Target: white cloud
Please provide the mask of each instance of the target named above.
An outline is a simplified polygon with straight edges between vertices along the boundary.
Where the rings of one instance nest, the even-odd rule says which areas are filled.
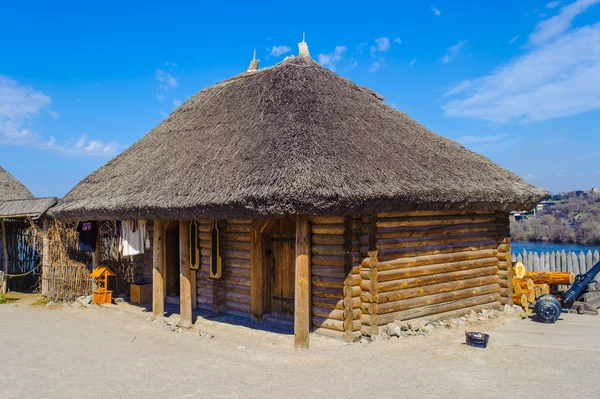
[[[409,64],[410,67],[414,66],[416,63],[416,58],[415,58],[411,60]]]
[[[124,147],[115,141],[107,143],[100,140],[91,140],[85,132],[76,140],[70,139],[62,143],[58,143],[53,136],[50,139],[44,142],[39,142],[31,146],[37,149],[51,151],[71,156],[80,156],[101,157],[114,156]]]
[[[512,44],[516,42],[519,37],[519,35],[517,35],[513,37],[509,42],[509,44]]]
[[[446,64],[452,61],[459,55],[461,50],[468,41],[465,40],[461,40],[454,45],[449,47],[446,55],[445,55],[439,60],[444,64]]]
[[[390,49],[390,41],[388,37],[382,37],[380,38],[375,39],[375,41],[378,51],[380,51],[384,52]]]
[[[20,144],[29,140],[34,136],[31,126],[31,122],[33,118],[39,115],[41,109],[45,108],[51,104],[51,98],[42,92],[36,90],[29,86],[23,85],[3,75],[0,75],[0,142],[8,144]]]
[[[526,54],[499,67],[488,75],[472,80],[463,81],[445,94],[457,97],[446,103],[443,107],[447,116],[473,118],[503,123],[514,121],[536,121],[568,116],[600,108],[600,29],[600,23],[571,30],[544,44],[531,47]]]
[[[177,98],[173,98],[173,104],[175,107],[179,107],[182,103],[182,100],[181,100]]]
[[[102,156],[115,155],[121,148],[117,142],[105,143],[98,140],[91,140],[85,134],[76,140],[68,140],[63,143],[59,143],[52,137],[46,139],[36,133],[32,127],[33,119],[38,116],[41,110],[51,104],[51,98],[40,91],[36,90],[29,86],[22,85],[6,76],[0,75],[0,144],[21,146],[41,150],[51,151],[69,155]],[[54,118],[61,117],[56,111],[49,110],[48,114]]]
[[[382,63],[379,61],[374,61],[369,69],[369,72],[375,72],[382,68]]]
[[[335,71],[337,63],[342,60],[347,50],[346,46],[336,46],[332,53],[322,54],[318,54],[318,62],[325,67],[329,68],[331,71]]]
[[[356,60],[352,59],[350,59],[350,63],[343,68],[346,70],[348,70],[356,68],[358,66],[358,62]]]
[[[178,82],[177,78],[173,75],[176,64],[167,62],[165,64],[168,68],[168,70],[160,69],[155,70],[155,78],[159,83],[159,89],[167,92],[170,88],[178,86]]]
[[[549,41],[557,37],[570,28],[573,20],[576,16],[586,11],[591,6],[600,2],[600,0],[577,0],[577,1],[561,8],[558,14],[550,18],[539,23],[536,27],[534,32],[530,35],[529,40],[530,44],[536,45],[540,45]]]
[[[530,174],[524,174],[526,175],[522,176],[523,180],[528,181],[526,182],[531,182],[535,180],[535,176],[533,174],[529,173]]]
[[[441,15],[441,11],[436,7],[432,5],[430,8],[434,15],[439,17]]]
[[[3,75],[0,75],[0,117],[16,120],[30,118],[39,114],[39,110],[47,106],[51,103],[51,98],[40,91],[35,90],[29,86],[21,85],[17,82]]]
[[[366,42],[362,42],[364,43],[360,43],[355,46],[355,50],[356,54],[361,55],[366,47],[368,46],[368,43]]]
[[[566,170],[562,170],[557,173],[557,177],[565,178],[570,176],[569,175]]]
[[[471,135],[458,138],[457,141],[465,145],[474,144],[491,143],[501,141],[510,136],[504,132],[499,134],[484,136],[473,136]]]
[[[165,100],[165,96],[162,94],[158,93],[157,92],[156,97],[159,102],[164,102]]]
[[[555,8],[561,5],[562,3],[562,1],[551,1],[545,5],[545,7],[550,9]]]
[[[389,50],[391,46],[390,39],[387,37],[382,37],[380,38],[376,38],[375,41],[375,45],[370,46],[370,52],[372,57],[374,58],[377,56],[377,52],[385,52]]]
[[[396,38],[393,40],[395,42],[393,43],[402,44],[402,40],[400,38]]]
[[[273,46],[270,51],[270,55],[277,57],[278,57],[291,51],[291,48],[287,46],[283,45],[279,45],[281,46]]]

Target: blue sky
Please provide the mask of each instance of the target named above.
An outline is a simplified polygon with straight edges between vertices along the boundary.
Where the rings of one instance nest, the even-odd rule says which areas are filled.
[[[4,2],[0,10],[0,163],[39,196],[62,196],[83,178],[144,135],[191,95],[207,86],[246,70],[255,48],[262,67],[275,64],[288,55],[295,54],[304,31],[313,58],[333,71],[382,94],[389,105],[399,108],[435,132],[458,141],[539,186],[554,192],[600,186],[600,4],[600,0],[471,2],[442,1],[305,2],[151,2]]]

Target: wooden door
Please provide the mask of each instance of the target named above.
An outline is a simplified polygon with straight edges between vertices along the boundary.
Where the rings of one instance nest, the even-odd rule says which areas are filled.
[[[295,219],[286,217],[278,220],[271,232],[271,254],[270,258],[271,264],[271,314],[278,317],[293,318],[294,314],[294,281],[295,275],[294,271],[295,265]]]

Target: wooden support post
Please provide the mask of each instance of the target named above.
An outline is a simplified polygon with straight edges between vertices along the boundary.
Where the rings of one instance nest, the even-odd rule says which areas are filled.
[[[153,313],[156,319],[162,321],[164,316],[164,302],[165,298],[164,293],[164,281],[163,276],[165,271],[164,262],[164,235],[163,222],[160,220],[154,220],[153,253]]]
[[[296,227],[296,247],[295,276],[295,304],[294,327],[294,345],[296,349],[307,349],[309,346],[309,336],[311,320],[310,318],[311,312],[310,304],[311,288],[310,284],[311,280],[310,271],[310,228],[306,215],[298,215]]]
[[[8,258],[8,250],[7,246],[6,229],[5,219],[0,219],[1,226],[2,230],[2,234],[3,254],[3,271],[6,276],[8,273],[8,267],[9,263]]]
[[[8,272],[8,252],[6,234],[6,225],[4,219],[0,219],[0,222],[2,230],[3,257],[3,273],[4,271],[3,281],[0,281],[0,284],[2,289],[1,291],[4,295],[7,291],[8,280],[7,276]]]
[[[192,325],[192,308],[190,270],[190,264],[189,227],[190,223],[187,221],[179,221],[179,228],[180,274],[180,317],[179,326],[185,328],[190,328]]]
[[[101,255],[102,251],[101,242],[101,223],[97,221],[97,226],[98,230],[97,235],[94,254],[92,256],[92,269],[96,269],[101,263]]]
[[[42,249],[42,272],[41,293],[44,297],[48,295],[48,283],[47,276],[49,264],[49,236],[48,238],[49,230],[49,220],[46,216],[43,220],[43,226]]]

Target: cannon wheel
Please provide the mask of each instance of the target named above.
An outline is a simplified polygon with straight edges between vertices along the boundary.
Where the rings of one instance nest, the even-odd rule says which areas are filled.
[[[556,297],[550,294],[546,294],[539,297],[535,305],[535,313],[537,317],[538,321],[545,323],[552,323],[556,322],[559,318],[561,313],[561,307],[560,303]]]

